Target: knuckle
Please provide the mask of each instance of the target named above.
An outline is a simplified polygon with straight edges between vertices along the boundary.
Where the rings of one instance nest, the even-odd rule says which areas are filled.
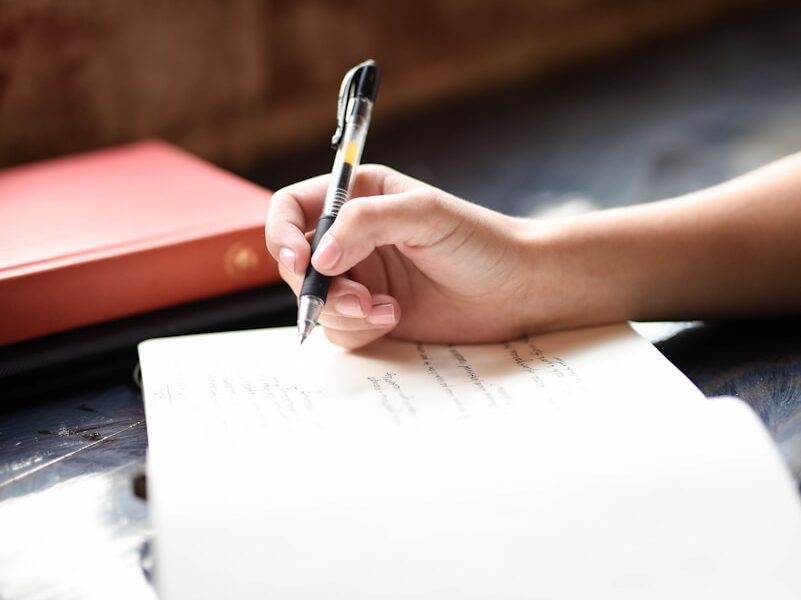
[[[267,213],[268,215],[268,219],[273,220],[277,219],[288,200],[288,195],[282,189],[273,194],[269,201]]]
[[[370,222],[375,216],[375,202],[368,201],[364,199],[353,199],[343,205],[340,211],[338,219],[348,226],[359,228],[365,224]]]
[[[427,212],[434,212],[440,214],[446,212],[448,205],[446,197],[437,190],[421,190],[421,194],[423,198],[421,202],[426,208]]]
[[[420,223],[421,226],[429,225],[441,217],[444,211],[444,207],[442,199],[437,195],[432,193],[428,190],[417,190],[410,193],[403,198],[396,201],[393,207],[393,216],[398,219]]]
[[[360,171],[368,176],[374,176],[379,175],[383,172],[391,171],[390,167],[377,163],[367,163],[360,166]]]
[[[376,183],[385,180],[386,177],[396,175],[397,171],[385,165],[377,163],[367,163],[360,166],[360,172],[365,176],[371,179]]]

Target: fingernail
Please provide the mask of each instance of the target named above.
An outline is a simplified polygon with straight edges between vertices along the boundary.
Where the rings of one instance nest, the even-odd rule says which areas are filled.
[[[367,318],[367,321],[375,325],[390,325],[395,323],[395,313],[393,304],[382,304],[373,306]]]
[[[342,250],[337,241],[331,234],[325,234],[317,248],[314,254],[314,263],[317,268],[322,269],[332,268],[337,262],[342,254]]]
[[[335,308],[342,315],[350,317],[364,317],[364,312],[356,295],[350,294],[345,294],[335,299]]]
[[[296,256],[294,251],[288,248],[284,247],[279,250],[279,260],[282,265],[287,269],[294,273],[295,271],[295,264]]]

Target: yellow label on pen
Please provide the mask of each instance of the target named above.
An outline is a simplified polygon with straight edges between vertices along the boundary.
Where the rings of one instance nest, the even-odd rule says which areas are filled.
[[[346,146],[343,153],[344,161],[350,164],[350,165],[354,165],[356,161],[358,150],[358,144],[354,141],[350,141]]]

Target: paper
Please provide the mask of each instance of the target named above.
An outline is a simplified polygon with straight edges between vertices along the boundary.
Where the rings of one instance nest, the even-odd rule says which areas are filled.
[[[140,345],[149,435],[149,494],[156,528],[157,583],[162,598],[536,598],[661,597],[796,598],[801,591],[797,565],[801,555],[801,512],[794,486],[762,426],[748,408],[733,399],[708,401],[647,342],[622,325],[533,337],[504,344],[443,346],[383,341],[355,354],[336,348],[318,334],[299,348],[293,329],[279,329],[154,340]]]

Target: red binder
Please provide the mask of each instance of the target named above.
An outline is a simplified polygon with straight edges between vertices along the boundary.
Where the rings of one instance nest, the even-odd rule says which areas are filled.
[[[250,287],[279,280],[276,265],[267,252],[264,240],[264,221],[271,193],[167,144],[153,141],[17,167],[0,172],[0,345]]]

